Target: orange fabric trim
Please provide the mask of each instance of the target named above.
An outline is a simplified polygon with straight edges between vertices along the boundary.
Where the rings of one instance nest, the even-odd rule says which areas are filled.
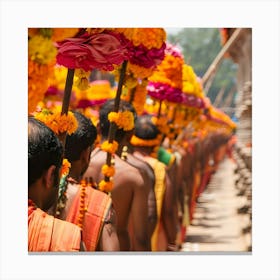
[[[82,239],[84,242],[87,251],[95,251],[97,246],[103,225],[107,215],[111,207],[112,203],[112,199],[106,194],[102,192],[87,186],[86,189],[85,200],[86,212],[84,216],[84,220],[82,228]],[[79,209],[81,197],[81,187],[80,187],[75,197],[67,215],[66,220],[75,224],[79,223],[78,222],[79,214]]]
[[[42,252],[43,251],[79,251],[80,247],[81,236],[81,232],[79,228],[72,224],[55,218],[49,215],[40,209],[38,208],[28,216],[28,251]]]

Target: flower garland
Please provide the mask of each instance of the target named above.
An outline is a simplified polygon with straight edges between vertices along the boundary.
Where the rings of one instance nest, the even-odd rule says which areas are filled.
[[[118,149],[118,142],[114,141],[111,143],[108,142],[110,141],[104,141],[101,145],[101,149],[106,152],[112,154],[114,154]]]
[[[60,172],[60,179],[58,191],[58,199],[56,211],[56,216],[58,216],[62,213],[61,212],[65,207],[67,199],[66,194],[67,178],[71,167],[71,163],[68,160],[64,158]]]
[[[133,129],[134,127],[134,116],[132,112],[128,111],[123,111],[125,112],[111,112],[108,114],[108,118],[110,122],[114,122],[117,126],[119,129],[123,129],[125,131],[129,131]]]
[[[80,198],[79,213],[77,224],[82,230],[83,227],[84,215],[87,210],[86,205],[85,207],[85,202],[86,190],[87,184],[85,180],[81,180],[80,184],[81,188]]]
[[[56,107],[53,111],[47,110],[49,109],[44,109],[43,108],[41,112],[36,112],[34,113],[34,117],[44,123],[50,128],[58,135],[66,132],[71,135],[74,131],[75,132],[78,126],[78,123],[73,113],[72,112],[68,112],[68,114],[61,115],[60,111],[58,111],[58,107]]]
[[[133,135],[130,141],[130,143],[134,146],[138,146],[149,147],[160,146],[161,135],[159,135],[160,137],[158,137],[154,139],[144,139],[140,138],[135,135]]]

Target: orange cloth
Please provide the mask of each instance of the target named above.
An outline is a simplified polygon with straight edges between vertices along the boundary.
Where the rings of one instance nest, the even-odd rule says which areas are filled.
[[[167,245],[167,240],[165,234],[164,229],[162,225],[161,218],[162,208],[165,190],[166,189],[165,182],[165,172],[166,174],[165,166],[163,163],[156,159],[151,157],[144,157],[145,161],[153,168],[155,176],[155,187],[154,187],[156,199],[157,211],[157,217],[158,217],[156,226],[151,238],[151,243],[152,251],[166,251]]]
[[[29,209],[32,207],[29,207],[28,216],[28,251],[40,252],[53,251],[59,251],[63,252],[74,251],[79,251],[80,247],[81,237],[81,232],[80,228],[75,225],[68,222],[57,219],[49,215],[40,209]]]
[[[112,205],[112,201],[111,197],[104,193],[100,191],[96,190],[89,186],[86,187],[85,199],[86,213],[85,211],[82,230],[82,239],[86,247],[86,251],[95,251],[97,246],[102,229],[107,216]],[[81,187],[79,189],[75,197],[67,215],[66,220],[75,224],[78,224],[78,221],[80,213]]]

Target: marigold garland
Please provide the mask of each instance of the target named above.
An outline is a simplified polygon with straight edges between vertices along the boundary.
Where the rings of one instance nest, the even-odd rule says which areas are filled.
[[[130,141],[131,144],[135,146],[152,147],[161,145],[160,144],[160,137],[159,137],[155,139],[142,139],[134,135],[133,135]]]
[[[112,191],[113,187],[113,183],[112,181],[108,181],[102,180],[98,185],[100,191],[106,192],[109,193]]]
[[[68,175],[71,167],[71,163],[65,158],[63,160],[62,166],[60,172],[60,176],[63,176]]]
[[[114,122],[117,126],[119,129],[123,129],[125,131],[129,131],[133,129],[134,127],[134,116],[132,112],[128,111],[123,111],[125,112],[111,112],[108,114],[108,118],[110,122]]]
[[[110,166],[106,164],[105,163],[102,167],[102,171],[101,169],[103,175],[107,177],[113,177],[115,173],[115,168],[112,166]]]
[[[114,141],[111,143],[108,142],[110,141],[105,141],[101,144],[101,148],[102,150],[111,154],[113,154],[117,151],[118,147],[118,142]]]

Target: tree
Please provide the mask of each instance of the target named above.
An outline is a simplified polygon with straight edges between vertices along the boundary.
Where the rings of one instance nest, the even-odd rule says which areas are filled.
[[[186,63],[192,66],[197,76],[202,77],[205,73],[221,49],[222,47],[220,33],[218,28],[183,28],[176,34],[168,34],[168,40],[170,43],[178,45],[181,49]],[[225,100],[228,94],[236,83],[236,75],[237,65],[232,60],[225,58],[221,63],[216,73],[212,84],[207,94],[213,104],[217,95],[221,88],[225,88],[225,92],[222,100]]]

